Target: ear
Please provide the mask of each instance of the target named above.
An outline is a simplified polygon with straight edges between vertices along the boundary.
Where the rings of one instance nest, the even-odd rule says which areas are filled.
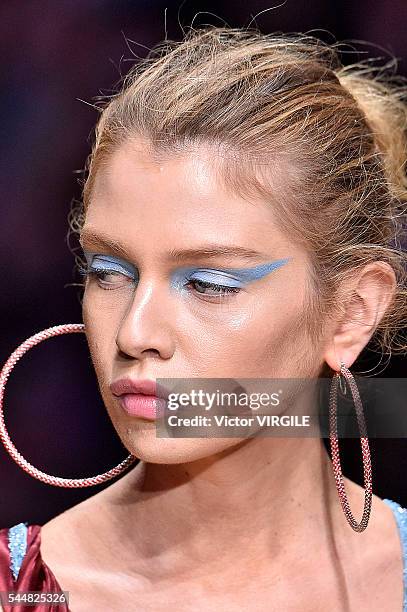
[[[397,283],[393,268],[384,261],[376,261],[368,264],[360,271],[347,287],[342,298],[342,311],[341,320],[335,322],[331,338],[324,356],[325,360],[334,371],[340,371],[340,360],[349,368],[369,341],[393,298]]]

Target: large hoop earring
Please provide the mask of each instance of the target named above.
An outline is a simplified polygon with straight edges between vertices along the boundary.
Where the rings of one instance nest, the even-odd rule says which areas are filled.
[[[330,441],[333,467],[336,485],[339,497],[343,510],[348,521],[352,528],[357,532],[362,532],[367,526],[370,515],[372,500],[372,479],[371,460],[368,440],[362,404],[357,386],[354,378],[352,374],[341,360],[340,369],[340,373],[335,373],[331,381],[329,418],[330,428]],[[358,524],[351,512],[344,485],[341,467],[337,433],[337,395],[338,383],[340,383],[341,375],[348,381],[355,407],[360,435],[360,439],[362,451],[364,482],[364,508],[361,521]]]
[[[31,464],[21,455],[12,442],[5,426],[3,408],[3,400],[6,382],[12,370],[20,358],[31,348],[37,344],[51,337],[67,333],[73,333],[84,332],[85,327],[84,324],[63,324],[48,328],[37,333],[25,340],[10,356],[3,367],[0,373],[0,438],[5,448],[17,464],[25,471],[32,476],[48,484],[61,487],[76,488],[98,485],[120,474],[136,461],[137,457],[131,454],[123,461],[115,467],[104,473],[91,477],[76,479],[64,478],[51,475],[41,471]]]

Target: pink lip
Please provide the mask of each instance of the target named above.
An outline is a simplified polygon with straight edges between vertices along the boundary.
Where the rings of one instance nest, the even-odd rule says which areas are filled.
[[[112,393],[119,398],[119,402],[124,411],[131,416],[152,420],[157,419],[157,408],[165,406],[165,401],[168,397],[169,391],[161,385],[150,379],[140,380],[128,378],[123,378],[113,382],[109,386]]]
[[[142,418],[150,420],[157,420],[157,410],[159,403],[164,402],[164,400],[155,396],[138,394],[124,394],[119,397],[119,402],[126,413],[130,416]]]
[[[125,394],[140,394],[161,397],[167,400],[169,392],[163,385],[157,384],[155,380],[147,379],[139,379],[123,378],[112,382],[109,386],[112,393],[118,396]]]

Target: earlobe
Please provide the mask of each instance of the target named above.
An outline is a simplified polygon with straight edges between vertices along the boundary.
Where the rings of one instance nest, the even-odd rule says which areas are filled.
[[[340,370],[340,363],[343,362],[347,368],[350,368],[363,348],[361,348],[359,343],[356,343],[354,335],[344,332],[343,333],[335,334],[333,341],[329,348],[324,355],[325,360],[332,370],[339,372]]]

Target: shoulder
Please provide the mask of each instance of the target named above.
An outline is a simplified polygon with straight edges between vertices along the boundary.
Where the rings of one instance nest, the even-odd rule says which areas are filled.
[[[56,576],[71,581],[73,576],[79,574],[84,575],[101,564],[103,554],[110,531],[103,490],[71,507],[53,518],[43,525],[41,529],[41,552],[42,558],[46,564],[53,568]]]
[[[344,556],[350,563],[355,562],[356,555],[361,568],[365,568],[361,575],[366,577],[367,583],[366,593],[370,593],[377,583],[385,586],[390,598],[397,590],[401,599],[406,575],[404,571],[407,555],[407,540],[405,534],[407,529],[406,518],[407,511],[395,501],[373,494],[371,512],[367,528],[356,536],[352,530],[347,528],[344,549]],[[359,509],[359,518],[365,494],[363,487],[345,478],[346,489],[349,493],[348,498],[352,509]]]

